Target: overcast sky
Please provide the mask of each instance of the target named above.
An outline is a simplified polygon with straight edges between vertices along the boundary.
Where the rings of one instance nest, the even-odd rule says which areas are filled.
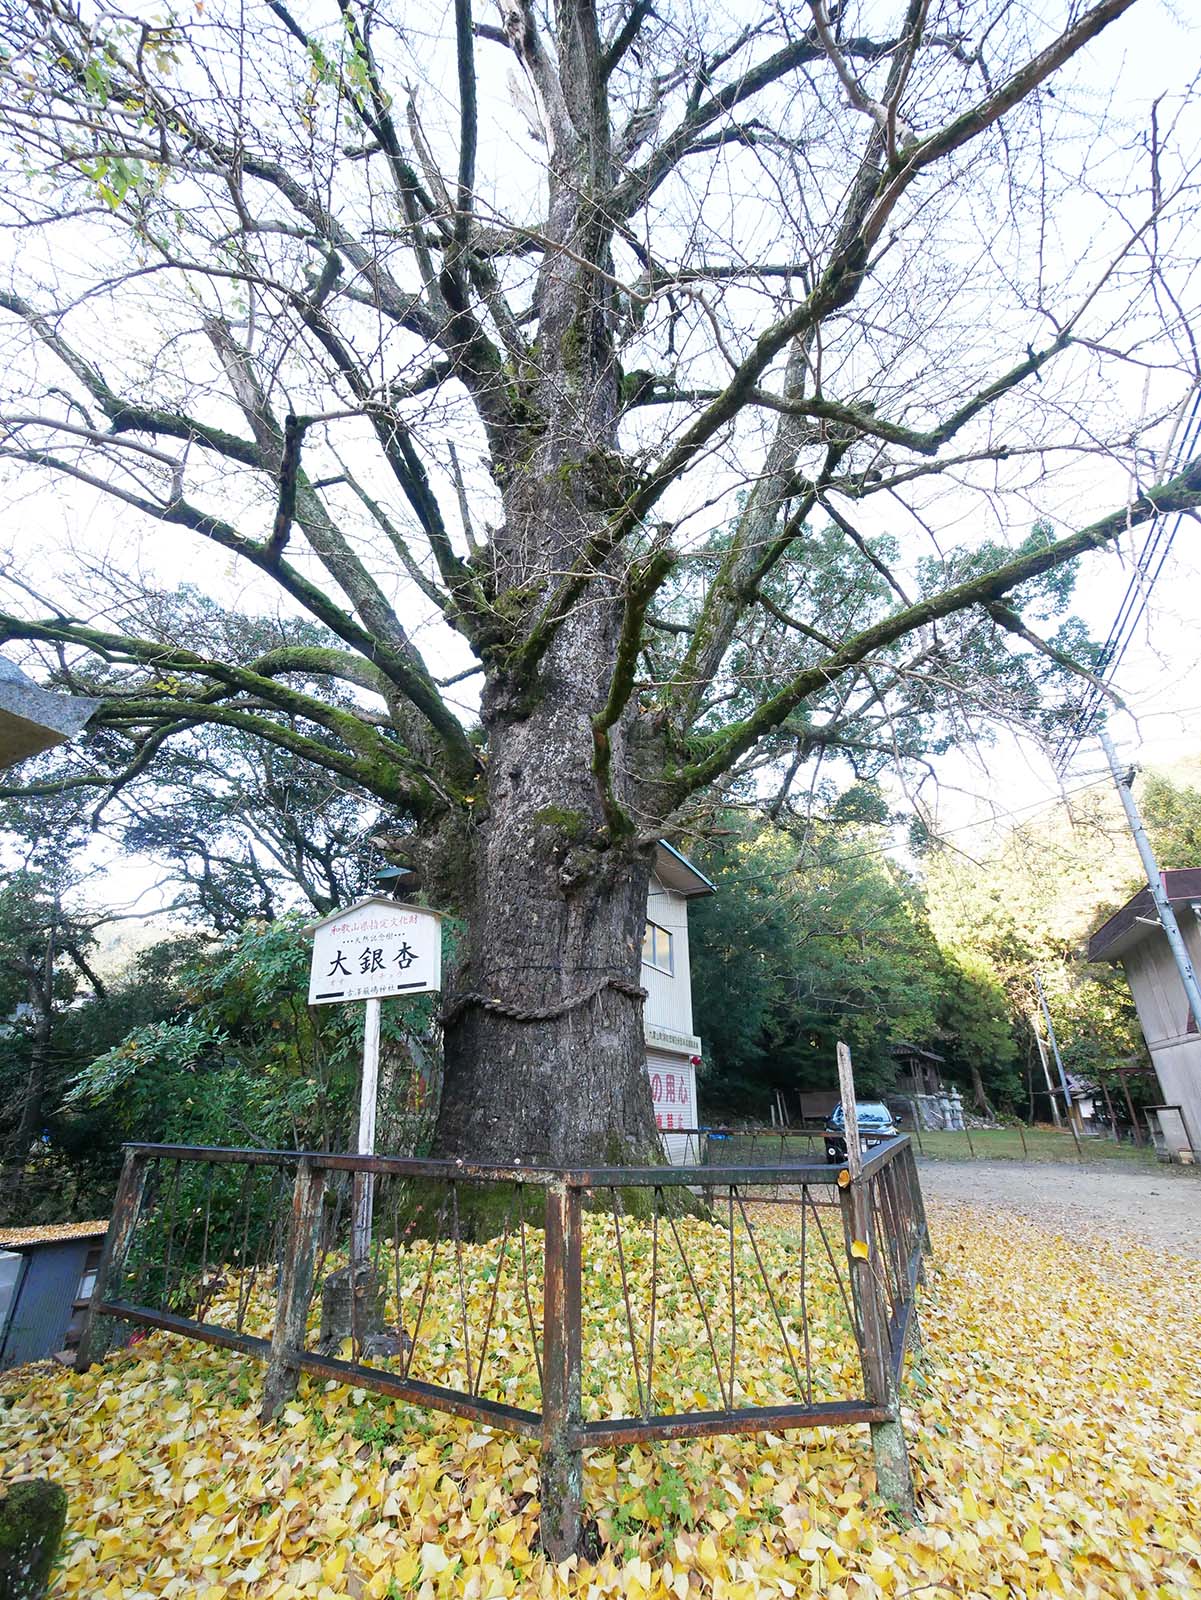
[[[198,563],[198,541],[182,535],[147,542],[128,517],[86,491],[69,495],[60,484],[9,502],[4,513],[3,543],[19,566],[39,582],[60,571],[65,547],[92,561],[107,557],[128,570],[148,570],[166,584],[203,577],[204,587],[232,606],[267,610],[274,598],[258,579],[206,546]],[[1196,521],[1185,518],[1144,619],[1117,673],[1116,686],[1139,714],[1137,729],[1128,718],[1115,727],[1130,755],[1140,737],[1143,758],[1159,763],[1196,752],[1201,715],[1201,642],[1197,625],[1201,608],[1201,545]],[[1084,79],[1098,102],[1116,103],[1129,126],[1139,127],[1155,97],[1181,95],[1197,70],[1201,24],[1164,0],[1145,0],[1089,48]],[[995,747],[949,754],[940,761],[939,820],[955,827],[972,818],[1023,810],[1054,791],[1058,780],[1041,754],[1004,739]],[[1105,638],[1130,580],[1132,560],[1144,537],[1139,530],[1117,555],[1092,558],[1082,566],[1076,606],[1094,637]],[[1052,509],[1061,527],[1071,526],[1116,503],[1128,492],[1129,480],[1120,461],[1100,470],[1091,462],[1060,480]],[[435,630],[431,606],[409,586],[404,601],[407,621],[436,673],[457,670],[467,659],[444,629]],[[1028,531],[1035,511],[1016,495],[1008,518],[1010,537]],[[1099,768],[1096,746],[1080,750],[1067,783]],[[131,867],[119,873],[122,897],[145,878]],[[463,688],[459,703],[466,715],[473,710],[470,688]]]

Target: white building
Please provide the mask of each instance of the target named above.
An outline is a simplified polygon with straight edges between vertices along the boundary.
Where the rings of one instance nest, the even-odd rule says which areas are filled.
[[[701,1040],[694,1034],[688,935],[688,901],[715,892],[715,886],[671,845],[659,843],[648,895],[647,920],[640,977],[648,996],[643,1009],[648,1069],[657,1124],[669,1136],[664,1139],[669,1159],[679,1162],[695,1159],[695,1145],[686,1139],[670,1137],[672,1129],[692,1129],[698,1126],[696,1075],[702,1052]]]
[[[1189,1008],[1185,991],[1149,890],[1140,890],[1089,939],[1088,959],[1121,964],[1127,978],[1164,1101],[1158,1121],[1180,1127],[1171,1154],[1178,1154],[1177,1146],[1201,1151],[1201,1034]],[[1201,867],[1161,872],[1162,888],[1173,907],[1194,968],[1201,969]],[[1170,1119],[1164,1116],[1170,1108],[1179,1108]]]

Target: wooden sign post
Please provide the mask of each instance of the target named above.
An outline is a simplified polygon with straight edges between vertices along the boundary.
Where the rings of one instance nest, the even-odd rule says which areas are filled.
[[[366,1000],[364,1010],[364,1038],[357,1145],[357,1153],[374,1154],[378,1097],[380,1026],[380,998],[371,997]],[[356,1262],[367,1259],[372,1233],[374,1180],[360,1181],[363,1175],[356,1174],[355,1204],[352,1231],[352,1257]]]
[[[859,1133],[852,1064],[849,1048],[844,1042],[838,1040],[836,1048],[840,1094],[844,1120],[844,1129],[848,1169],[853,1180],[860,1176],[862,1168],[862,1147]]]
[[[838,1040],[836,1049],[849,1181],[840,1193],[850,1261],[853,1296],[860,1324],[863,1375],[866,1391],[888,1418],[870,1424],[879,1493],[904,1521],[914,1517],[914,1492],[890,1357],[888,1318],[879,1289],[879,1243],[873,1221],[870,1193],[862,1181],[863,1161],[851,1056],[847,1044]]]
[[[378,895],[365,898],[315,923],[309,990],[310,1006],[362,999],[366,1001],[357,1147],[358,1154],[374,1154],[378,1092],[381,1000],[386,997],[435,992],[441,988],[441,914]],[[367,1261],[370,1252],[374,1183],[369,1174],[355,1173],[351,1255],[354,1265]]]

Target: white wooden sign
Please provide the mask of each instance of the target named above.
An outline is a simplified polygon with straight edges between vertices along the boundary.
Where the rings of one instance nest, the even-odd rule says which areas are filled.
[[[373,895],[331,915],[315,925],[308,999],[311,1005],[432,992],[441,988],[441,917],[436,912]]]
[[[362,1155],[374,1152],[380,1051],[380,1002],[383,998],[437,991],[441,985],[441,915],[379,895],[366,897],[314,924],[309,991],[309,1005],[364,1000],[364,1045],[357,1149]],[[374,1179],[370,1174],[354,1173],[351,1257],[356,1270],[369,1259],[371,1249]]]

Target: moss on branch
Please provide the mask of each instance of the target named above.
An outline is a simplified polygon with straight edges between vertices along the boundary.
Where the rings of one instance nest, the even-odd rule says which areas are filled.
[[[873,654],[929,623],[976,606],[989,607],[1023,583],[1116,540],[1129,528],[1160,514],[1191,509],[1201,504],[1201,458],[1197,458],[1165,485],[1144,491],[1136,500],[1070,536],[1030,552],[991,571],[921,600],[855,635],[826,658],[798,674],[748,716],[702,744],[702,755],[678,773],[675,786],[678,800],[708,785],[728,770],[737,759],[782,722],[806,697],[819,691]]]

